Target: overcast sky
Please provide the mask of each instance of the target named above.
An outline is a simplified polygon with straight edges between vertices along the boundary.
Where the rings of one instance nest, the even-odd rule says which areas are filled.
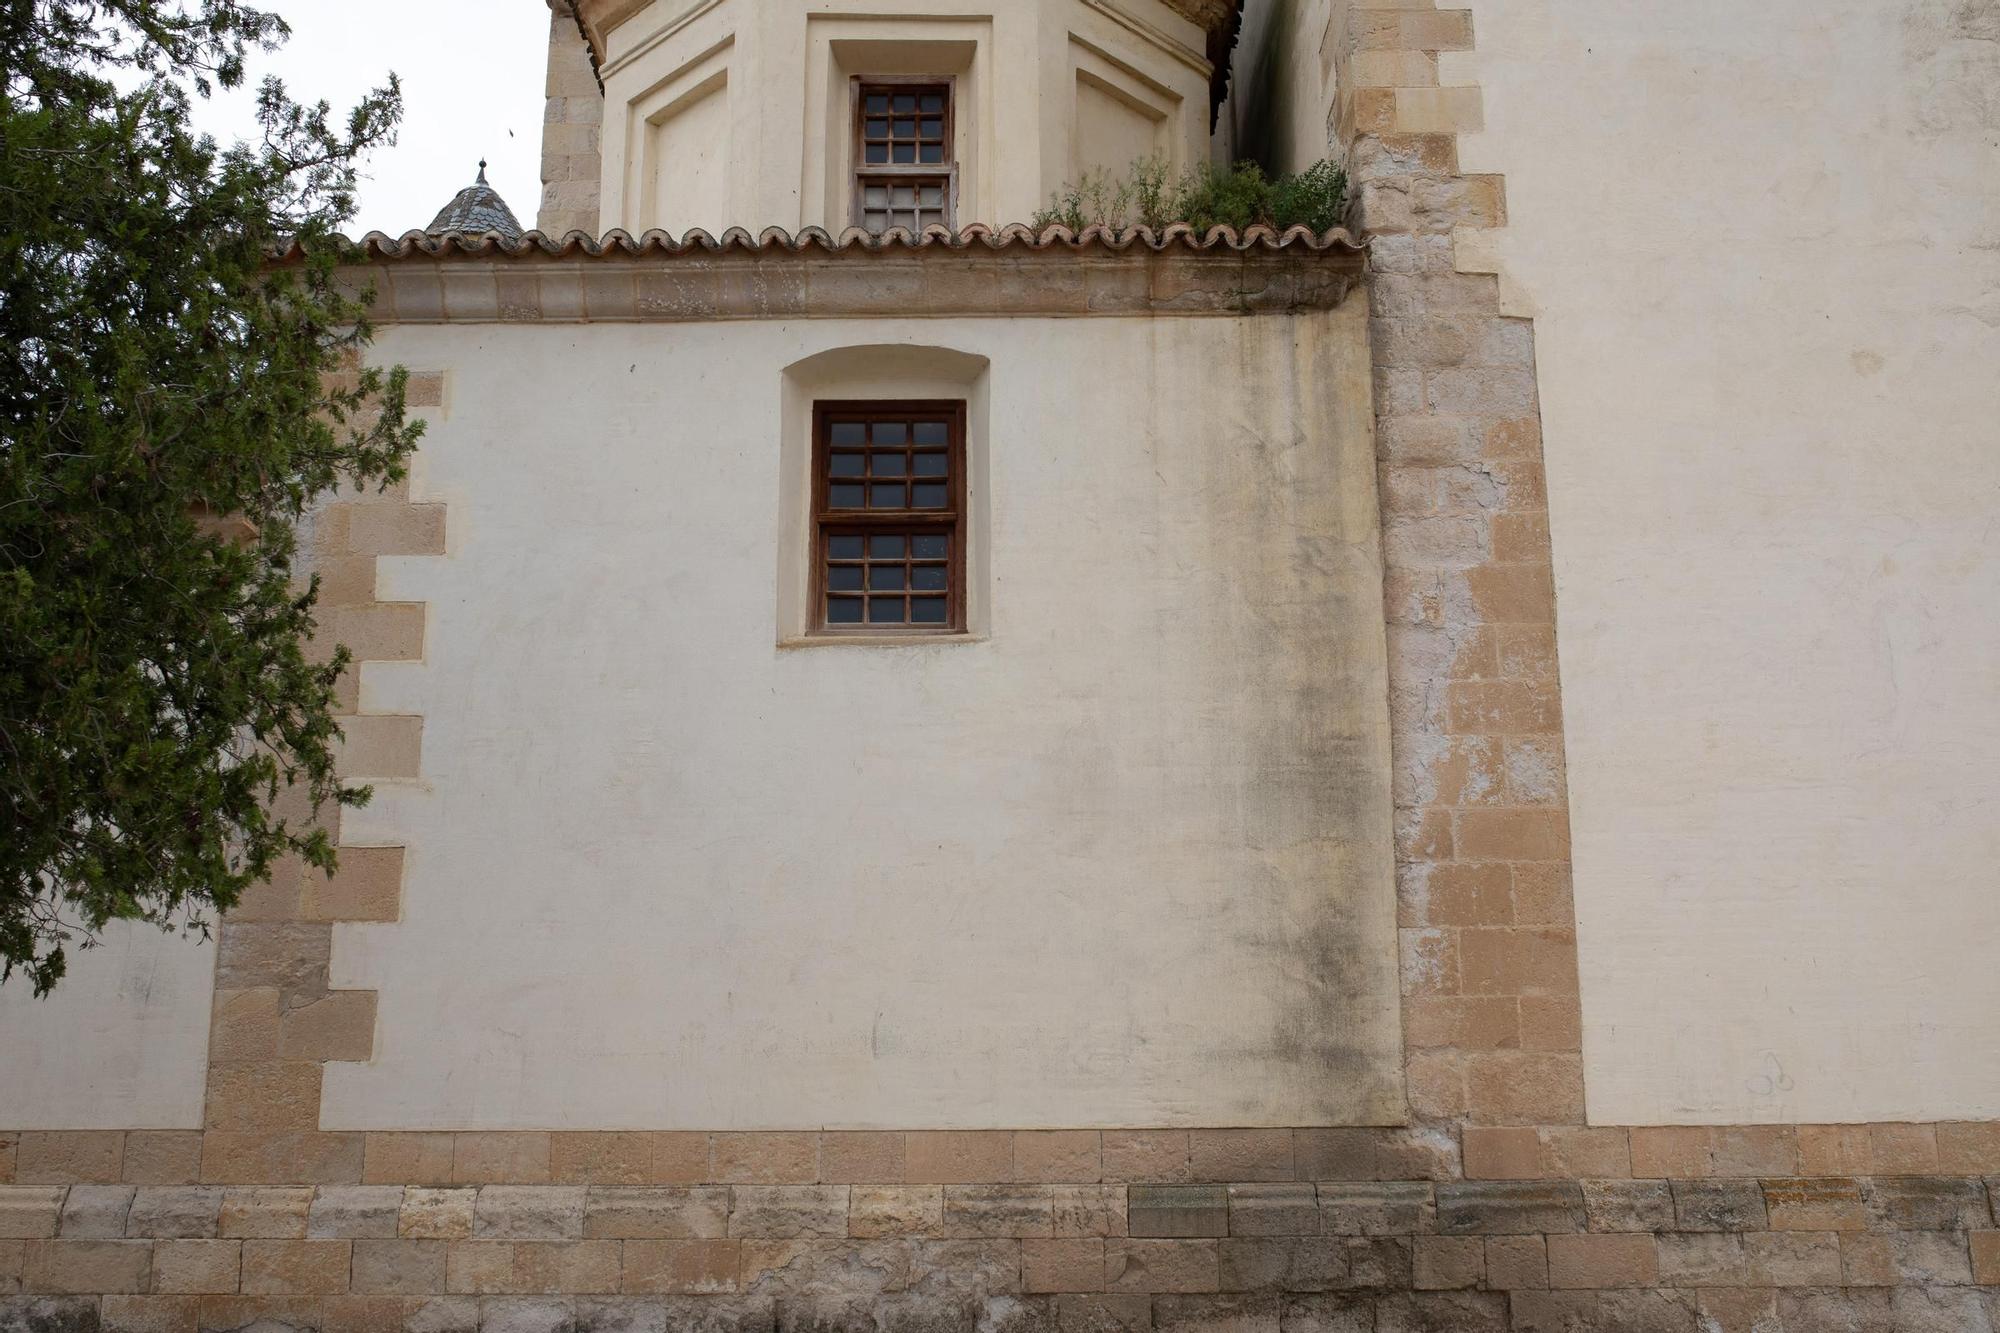
[[[402,79],[406,110],[398,142],[371,158],[360,194],[360,215],[346,229],[355,236],[375,229],[395,234],[424,227],[458,190],[474,181],[481,157],[489,159],[488,178],[526,227],[533,227],[540,194],[539,153],[549,14],[541,0],[266,0],[260,7],[280,13],[294,31],[284,50],[254,58],[246,82],[252,86],[266,73],[278,74],[298,101],[326,99],[343,112],[393,69]],[[254,98],[246,91],[208,104],[197,117],[203,128],[223,140],[253,136]]]

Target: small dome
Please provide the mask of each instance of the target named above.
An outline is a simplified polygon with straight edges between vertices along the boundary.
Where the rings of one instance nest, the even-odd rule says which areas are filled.
[[[486,163],[482,159],[476,182],[458,193],[446,207],[440,211],[426,229],[429,234],[458,233],[481,234],[495,231],[509,240],[519,239],[524,230],[505,201],[487,182],[485,171]]]

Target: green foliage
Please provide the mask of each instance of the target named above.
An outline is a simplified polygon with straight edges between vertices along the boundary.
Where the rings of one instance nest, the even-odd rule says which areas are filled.
[[[330,869],[334,853],[313,813],[367,799],[333,774],[334,686],[346,660],[318,661],[307,651],[317,589],[296,586],[293,525],[331,487],[397,480],[420,429],[404,419],[404,373],[346,372],[370,334],[362,305],[342,295],[326,243],[305,263],[274,269],[268,248],[288,235],[319,243],[351,215],[358,155],[391,139],[402,108],[394,79],[339,120],[325,104],[298,105],[269,79],[259,89],[262,142],[223,149],[187,128],[195,100],[243,81],[247,54],[282,41],[284,24],[235,0],[0,0],[0,682],[0,979],[19,970],[44,994],[64,975],[66,945],[120,919],[197,930],[288,855]],[[238,515],[260,533],[246,544],[220,539],[203,515]]]
[[[1323,159],[1304,171],[1282,178],[1272,185],[1271,208],[1274,223],[1281,229],[1301,224],[1320,236],[1343,225],[1346,217],[1348,181],[1344,170],[1330,161]]]
[[[1284,229],[1303,224],[1319,235],[1342,225],[1346,214],[1347,176],[1341,168],[1326,159],[1299,173],[1270,181],[1256,162],[1242,162],[1226,168],[1205,164],[1174,179],[1162,158],[1137,161],[1122,181],[1106,171],[1091,172],[1053,197],[1049,208],[1038,211],[1030,224],[1037,230],[1059,224],[1078,232],[1093,224],[1120,229],[1140,224],[1156,231],[1174,223],[1185,223],[1203,232],[1220,224],[1241,230],[1258,224]]]
[[[1257,223],[1271,221],[1272,186],[1256,163],[1246,162],[1224,169],[1206,163],[1185,179],[1177,207],[1177,217],[1203,233],[1218,224],[1241,230]]]

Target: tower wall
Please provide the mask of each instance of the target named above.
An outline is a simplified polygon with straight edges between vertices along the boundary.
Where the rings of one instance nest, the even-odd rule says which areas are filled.
[[[575,229],[597,235],[601,193],[601,129],[604,103],[588,50],[568,0],[551,0],[550,39],[542,149],[542,193],[536,227],[546,233],[559,236]]]

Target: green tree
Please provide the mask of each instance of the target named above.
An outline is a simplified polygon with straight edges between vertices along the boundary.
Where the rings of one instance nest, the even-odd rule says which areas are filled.
[[[289,854],[330,870],[334,851],[311,813],[367,799],[333,773],[334,686],[347,661],[308,652],[317,590],[296,580],[294,526],[317,498],[344,482],[375,486],[399,479],[420,427],[404,419],[404,373],[351,372],[369,335],[363,304],[343,294],[329,235],[351,215],[359,156],[393,138],[402,105],[394,77],[345,116],[292,101],[274,79],[258,88],[261,142],[222,147],[189,128],[198,101],[244,81],[246,58],[285,39],[282,21],[232,0],[0,0],[0,700],[0,979],[18,970],[43,995],[64,975],[65,949],[116,919],[198,931]],[[268,256],[285,237],[304,240],[310,259],[276,267]],[[240,519],[255,536],[231,541],[218,534],[213,515]]]

